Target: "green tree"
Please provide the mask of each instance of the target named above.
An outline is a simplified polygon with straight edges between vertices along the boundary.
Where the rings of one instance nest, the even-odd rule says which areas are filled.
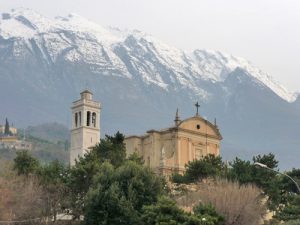
[[[194,209],[194,214],[187,213],[178,207],[175,201],[165,196],[161,196],[156,204],[149,205],[143,206],[142,220],[144,225],[149,225],[147,224],[156,225],[217,225],[222,224],[222,217],[215,213],[215,209],[214,211],[211,206],[206,208],[203,206],[199,206]]]
[[[10,126],[7,118],[6,117],[5,127],[4,134],[8,136],[8,135],[12,134],[10,132]]]
[[[268,207],[274,211],[280,204],[284,204],[286,198],[283,194],[283,184],[281,181],[281,177],[276,176],[276,172],[267,169],[261,168],[256,168],[254,165],[255,161],[266,165],[270,168],[276,170],[278,165],[278,161],[275,158],[274,154],[270,153],[266,155],[259,155],[252,158],[253,162],[247,161],[237,158],[232,162],[230,163],[231,167],[226,177],[231,180],[236,180],[242,184],[253,183],[263,190],[268,197]]]
[[[101,162],[109,161],[111,164],[117,167],[121,165],[123,165],[122,164],[126,158],[126,148],[124,142],[124,135],[119,132],[118,132],[113,136],[106,135],[104,139],[98,144],[93,148],[92,154],[95,154],[97,159]]]
[[[180,174],[178,173],[174,173],[171,177],[172,182],[180,184],[186,184],[191,182],[191,180],[185,175]]]
[[[276,172],[266,169],[262,168],[258,168],[253,166],[253,181],[258,187],[263,189],[264,193],[268,196],[268,205],[269,209],[274,210],[281,204],[285,204],[286,198],[283,194],[283,183],[281,182],[282,178],[283,177],[277,176]],[[278,170],[278,162],[276,159],[274,154],[271,153],[263,155],[260,155],[253,157],[253,164],[257,162],[261,163],[268,166],[270,168],[274,170]]]
[[[299,225],[300,223],[300,219],[296,220],[294,220],[286,221],[287,222],[280,224],[283,225]]]
[[[225,221],[224,217],[218,214],[216,210],[212,204],[205,205],[201,203],[200,203],[194,207],[193,210],[194,214],[199,217],[204,218],[206,218],[206,220],[209,220],[215,224],[219,225],[223,225]]]
[[[76,161],[75,166],[71,167],[69,177],[67,183],[70,193],[69,195],[70,207],[74,216],[79,217],[83,212],[84,203],[87,193],[93,182],[93,179],[96,174],[100,172],[101,165],[105,162],[109,162],[111,164],[115,167],[122,165],[126,160],[126,151],[124,141],[124,135],[118,132],[114,136],[110,136],[106,135],[105,139],[103,139],[89,152],[83,157],[81,157]]]
[[[86,195],[93,182],[93,178],[100,170],[101,163],[97,159],[94,154],[89,153],[85,155],[85,158],[81,157],[76,163],[75,166],[71,167],[69,173],[69,177],[67,180],[67,186],[70,191],[68,196],[70,204],[69,208],[70,207],[72,211],[73,216],[78,219],[83,213],[84,202],[86,197]]]
[[[275,216],[277,218],[280,220],[286,221],[293,220],[300,220],[300,195],[293,195],[291,198],[291,199],[282,209],[278,210],[278,211]]]
[[[158,200],[157,204],[149,205],[144,206],[143,209],[142,218],[143,224],[160,225],[173,225],[194,224],[201,224],[201,220],[197,218],[189,218],[190,216],[177,206],[175,201],[172,200],[167,197],[163,196]]]
[[[253,170],[254,168],[250,161],[245,161],[241,159],[236,157],[233,162],[230,163],[231,168],[228,174],[227,173],[227,178],[231,179],[229,180],[234,180],[238,181],[242,184],[251,183],[254,181],[253,178]]]
[[[272,169],[276,169],[278,166],[278,161],[276,159],[274,154],[270,153],[266,155],[258,155],[253,157],[253,161],[254,163],[257,162],[267,165],[268,167]]]
[[[36,173],[40,166],[39,161],[35,158],[31,156],[27,150],[23,150],[25,151],[17,151],[16,154],[17,155],[15,159],[14,160],[14,167],[13,165],[14,170],[16,170],[18,175],[26,175],[26,176],[33,173]]]
[[[214,177],[221,174],[225,167],[224,162],[223,164],[222,159],[220,156],[216,156],[212,154],[210,154],[199,160],[195,160],[190,162],[186,165],[186,171],[184,175],[185,175],[190,182],[192,182],[203,179],[204,178],[210,177]]]
[[[130,155],[129,154],[128,160],[132,161],[140,165],[144,165],[144,161],[145,162],[142,155],[141,157],[138,153],[135,152],[133,153]]]
[[[47,216],[53,216],[55,222],[56,220],[56,215],[68,206],[66,197],[69,190],[66,184],[68,177],[68,171],[62,163],[57,160],[55,160],[41,167],[37,174],[40,184],[43,189],[45,194],[44,198],[46,199],[47,207]]]
[[[266,169],[253,167],[253,180],[257,185],[265,190],[268,189],[273,178],[275,178],[276,174],[276,172]],[[275,155],[271,153],[267,154],[269,155],[264,155],[262,156],[260,155],[253,157],[253,163],[254,163],[258,162],[268,166],[270,168],[274,170],[276,170],[278,166],[278,162],[275,158]]]
[[[289,193],[291,192],[300,194],[294,182],[290,181],[292,180],[285,176],[282,177],[282,182],[284,186],[284,190]],[[297,169],[293,168],[292,171],[288,171],[286,174],[293,178],[298,184],[300,187],[300,169]]]
[[[85,219],[85,224],[93,225],[96,224],[140,224],[140,214],[144,205],[149,205],[157,202],[158,197],[163,193],[163,181],[153,173],[150,169],[137,164],[131,161],[127,161],[118,168],[114,168],[111,164],[107,162],[101,165],[100,169],[95,178],[92,186],[88,193],[84,211]]]

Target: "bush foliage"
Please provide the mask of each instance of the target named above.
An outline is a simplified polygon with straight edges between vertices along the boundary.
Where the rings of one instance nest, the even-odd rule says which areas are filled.
[[[136,153],[126,158],[126,151],[124,143],[124,136],[119,132],[112,136],[107,136],[89,152],[83,157],[79,158],[74,167],[68,167],[57,161],[46,164],[42,164],[26,151],[18,152],[12,167],[15,172],[0,174],[0,191],[7,194],[7,198],[2,198],[4,206],[10,203],[12,207],[0,207],[0,211],[8,220],[12,220],[28,218],[29,208],[16,206],[30,202],[38,207],[32,207],[33,215],[45,218],[50,217],[56,220],[56,216],[61,213],[67,213],[73,216],[74,220],[79,221],[80,217],[84,216],[84,224],[108,224],[167,225],[176,224],[181,225],[196,225],[247,224],[256,223],[264,209],[259,207],[262,193],[267,201],[269,209],[276,210],[276,219],[287,221],[300,219],[300,198],[296,194],[297,190],[293,182],[283,176],[277,176],[276,172],[255,167],[253,163],[258,162],[262,163],[274,170],[278,170],[278,162],[273,154],[259,155],[248,161],[237,158],[226,165],[219,156],[209,155],[197,160],[188,163],[184,174],[173,174],[172,181],[178,183],[188,183],[214,179],[217,185],[202,190],[194,203],[193,213],[188,213],[179,208],[177,204],[169,197],[165,180],[143,165],[145,160]],[[300,179],[300,169],[294,169],[287,174],[292,177],[299,183]],[[10,187],[15,191],[19,191],[23,188],[29,199],[24,195],[9,191]],[[220,177],[227,182],[222,185],[218,181]]]

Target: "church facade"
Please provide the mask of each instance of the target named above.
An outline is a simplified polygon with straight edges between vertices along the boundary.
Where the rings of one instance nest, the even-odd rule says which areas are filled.
[[[151,168],[157,173],[164,175],[170,175],[175,172],[182,173],[185,171],[185,166],[188,162],[196,159],[200,159],[208,154],[212,154],[218,156],[220,153],[220,143],[222,139],[218,126],[201,117],[198,113],[198,108],[195,116],[181,121],[178,114],[178,109],[177,111],[174,126],[160,130],[150,130],[146,132],[146,134],[139,136],[129,136],[125,138],[127,156],[135,152],[144,157],[145,164]]]

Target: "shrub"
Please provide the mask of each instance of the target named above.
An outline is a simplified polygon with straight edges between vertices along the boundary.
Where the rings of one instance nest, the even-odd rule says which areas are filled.
[[[190,182],[194,182],[209,177],[214,177],[221,174],[221,172],[225,167],[220,156],[217,156],[210,154],[199,160],[195,160],[191,162],[189,162],[186,166],[186,170],[185,175]]]
[[[215,222],[213,223],[220,225],[224,224],[224,217],[218,214],[214,206],[210,203],[206,205],[201,203],[200,203],[194,207],[193,210],[194,214],[197,215],[201,216],[203,218],[211,218],[209,219]]]
[[[212,183],[202,184],[204,183],[199,184],[201,186],[198,191],[193,192],[189,192],[177,200],[180,205],[185,206],[194,206],[200,202],[203,204],[208,205],[210,204],[215,207],[217,213],[224,216],[225,221],[225,225],[253,225],[257,224],[262,220],[264,215],[266,211],[262,199],[261,191],[256,187],[252,185],[241,185],[236,182],[232,182],[224,180],[217,180]]]
[[[298,220],[291,220],[284,223],[281,225],[299,225],[300,223],[300,219]]]
[[[188,183],[191,181],[187,178],[188,177],[183,175],[176,173],[172,175],[171,180],[171,181],[175,183],[182,184]]]
[[[212,177],[221,176],[224,170],[225,171],[226,171],[226,167],[224,163],[223,164],[222,159],[220,156],[216,156],[212,154],[210,154],[199,160],[195,160],[190,162],[185,166],[186,168],[184,175],[177,174],[173,174],[171,178],[172,181],[176,183],[190,183],[198,181],[208,177]]]
[[[19,176],[20,175],[24,175],[28,176],[28,175],[36,172],[39,168],[39,161],[35,158],[30,155],[28,151],[19,151],[15,154],[17,154],[16,158],[14,160],[14,170],[16,170]]]

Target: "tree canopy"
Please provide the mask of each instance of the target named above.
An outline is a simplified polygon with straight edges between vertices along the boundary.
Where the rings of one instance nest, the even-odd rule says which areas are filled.
[[[53,161],[47,164],[40,164],[38,160],[31,156],[28,151],[18,151],[14,163],[13,168],[19,176],[36,179],[37,188],[42,193],[43,212],[55,220],[57,213],[69,211],[76,220],[84,215],[84,224],[95,225],[117,224],[158,225],[170,225],[174,224],[183,225],[216,225],[227,224],[223,217],[216,210],[211,203],[207,204],[197,204],[193,209],[193,213],[187,213],[178,207],[168,194],[165,181],[162,177],[158,176],[148,167],[144,167],[144,159],[136,153],[126,158],[126,152],[123,135],[119,132],[112,136],[106,135],[104,139],[87,153],[84,157],[80,157],[72,167],[68,167],[57,161]],[[185,183],[197,182],[207,178],[221,178],[233,181],[239,181],[238,185],[248,185],[254,184],[261,189],[268,198],[269,209],[276,211],[276,218],[286,221],[300,219],[300,199],[294,183],[284,176],[278,176],[276,172],[253,166],[255,162],[263,163],[274,170],[278,170],[278,162],[272,153],[265,155],[258,155],[252,158],[252,161],[236,158],[228,165],[223,162],[221,156],[208,155],[200,159],[189,162],[186,166],[186,171],[183,175],[175,174],[172,178],[174,182]],[[300,169],[294,169],[286,173],[300,183]]]
[[[19,175],[26,175],[26,176],[32,173],[35,173],[39,168],[40,164],[38,160],[30,155],[28,151],[17,151],[16,154],[17,155],[15,159],[14,160],[14,170],[16,170]]]

